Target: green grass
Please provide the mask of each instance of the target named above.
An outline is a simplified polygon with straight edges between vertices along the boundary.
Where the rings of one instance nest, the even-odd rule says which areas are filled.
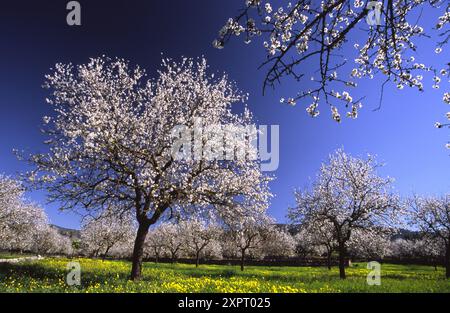
[[[0,266],[0,292],[450,292],[450,281],[444,278],[444,271],[439,267],[437,272],[430,266],[397,265],[387,264],[382,264],[381,281],[381,286],[369,286],[366,282],[366,278],[369,271],[364,263],[360,263],[347,270],[348,278],[344,280],[339,280],[337,267],[331,270],[321,267],[270,267],[248,266],[244,272],[240,271],[238,267],[217,265],[202,265],[198,268],[192,265],[184,264],[164,264],[144,263],[143,280],[136,283],[128,280],[131,264],[125,261],[106,261],[86,259],[78,259],[72,260],[56,258],[36,261],[29,261],[18,264],[4,264]],[[81,277],[82,285],[77,287],[69,286],[65,283],[65,278],[68,272],[66,264],[71,261],[79,261],[81,266]]]
[[[0,259],[12,259],[25,257],[32,256],[31,254],[21,253],[16,253],[4,252],[0,252]]]

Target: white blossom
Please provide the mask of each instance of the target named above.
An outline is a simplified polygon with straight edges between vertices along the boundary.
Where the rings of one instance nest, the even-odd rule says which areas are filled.
[[[132,279],[139,279],[145,238],[150,226],[171,210],[177,212],[203,209],[214,213],[218,218],[227,219],[254,209],[265,211],[270,194],[268,188],[269,178],[262,174],[258,160],[239,159],[226,161],[197,159],[174,160],[172,150],[174,143],[173,130],[181,124],[192,128],[197,118],[201,118],[206,125],[233,125],[237,127],[254,126],[252,115],[242,103],[247,99],[225,75],[218,78],[208,74],[208,67],[205,59],[196,60],[183,58],[179,63],[164,58],[157,80],[147,80],[145,71],[138,66],[132,68],[126,60],[101,57],[91,59],[89,63],[77,66],[70,64],[56,64],[54,73],[46,76],[46,87],[51,90],[51,102],[56,114],[45,130],[49,138],[49,149],[47,153],[32,155],[28,160],[35,166],[32,175],[35,184],[48,188],[51,199],[58,199],[65,209],[84,209],[90,212],[101,212],[109,209],[118,215],[127,212],[134,215],[138,224],[132,271]],[[233,113],[232,108],[240,103],[244,107],[241,114]],[[230,20],[230,26],[237,32],[243,29]],[[206,144],[211,144],[214,139],[204,137]]]

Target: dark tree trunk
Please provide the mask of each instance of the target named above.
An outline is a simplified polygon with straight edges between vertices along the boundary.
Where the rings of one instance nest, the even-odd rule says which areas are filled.
[[[200,266],[199,265],[199,252],[197,252],[196,255],[196,267]]]
[[[106,258],[109,251],[111,247],[108,247],[102,257],[102,260],[103,262]]]
[[[340,243],[339,246],[339,268],[340,278],[342,279],[346,279],[345,267],[346,263],[345,261],[346,259],[346,250],[345,245],[344,243]]]
[[[157,264],[159,260],[159,253],[158,248],[154,248],[155,259],[155,263]]]
[[[96,250],[95,250],[93,254],[94,258],[97,258],[100,250],[100,248]]]
[[[132,260],[132,265],[131,278],[134,282],[140,280],[142,272],[142,263],[144,248],[145,240],[148,233],[149,225],[144,224],[140,223],[137,233],[136,238],[134,245]]]
[[[449,240],[446,248],[445,259],[446,277],[447,279],[450,278],[450,240]]]
[[[327,254],[327,267],[330,271],[331,269],[331,253],[332,255],[331,251],[328,251]]]
[[[241,251],[241,263],[240,265],[241,271],[244,271],[245,255],[245,251],[243,248]]]

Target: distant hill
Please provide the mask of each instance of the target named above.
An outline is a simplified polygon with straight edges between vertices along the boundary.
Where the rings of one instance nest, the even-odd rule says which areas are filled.
[[[68,237],[73,240],[77,240],[81,239],[81,235],[79,230],[66,228],[55,225],[50,225],[51,227],[55,229],[62,235]]]

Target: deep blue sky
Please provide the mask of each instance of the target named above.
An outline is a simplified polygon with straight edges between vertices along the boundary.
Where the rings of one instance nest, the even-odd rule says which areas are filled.
[[[359,92],[367,95],[368,99],[357,120],[344,119],[340,125],[332,121],[327,108],[323,107],[320,117],[313,119],[306,115],[304,102],[293,108],[279,104],[279,99],[294,94],[300,86],[287,80],[276,89],[262,96],[261,87],[264,72],[256,68],[264,58],[264,52],[260,44],[245,45],[240,38],[235,38],[223,51],[212,48],[211,43],[228,17],[235,15],[243,0],[142,1],[132,0],[118,2],[99,0],[80,1],[82,8],[82,26],[70,27],[66,25],[66,1],[57,0],[49,1],[40,0],[1,5],[0,18],[0,172],[15,175],[27,167],[11,154],[14,148],[36,152],[42,150],[43,138],[39,130],[42,116],[50,113],[50,107],[44,102],[47,92],[41,88],[45,75],[56,62],[84,63],[91,57],[103,54],[125,58],[144,67],[153,76],[160,63],[161,51],[166,56],[176,58],[183,56],[193,57],[205,55],[214,71],[226,71],[242,90],[250,93],[249,105],[260,124],[280,124],[280,167],[276,173],[277,178],[271,185],[275,197],[268,211],[280,221],[284,221],[287,207],[294,204],[293,188],[306,186],[328,154],[340,147],[355,155],[376,154],[386,165],[381,173],[396,178],[395,187],[404,197],[412,192],[435,194],[447,193],[450,187],[449,152],[443,147],[448,140],[448,131],[433,128],[434,122],[443,119],[449,107],[441,102],[445,82],[439,91],[432,90],[429,83],[424,94],[407,88],[401,91],[390,87],[386,88],[383,106],[379,111],[371,112],[378,105],[379,84],[376,80],[360,83]],[[61,226],[79,228],[79,219],[75,214],[58,212],[57,205],[45,205],[45,192],[34,192],[28,197],[44,206],[52,222]],[[426,46],[420,57],[427,61],[436,59],[432,46]],[[448,57],[445,49],[440,57]]]

